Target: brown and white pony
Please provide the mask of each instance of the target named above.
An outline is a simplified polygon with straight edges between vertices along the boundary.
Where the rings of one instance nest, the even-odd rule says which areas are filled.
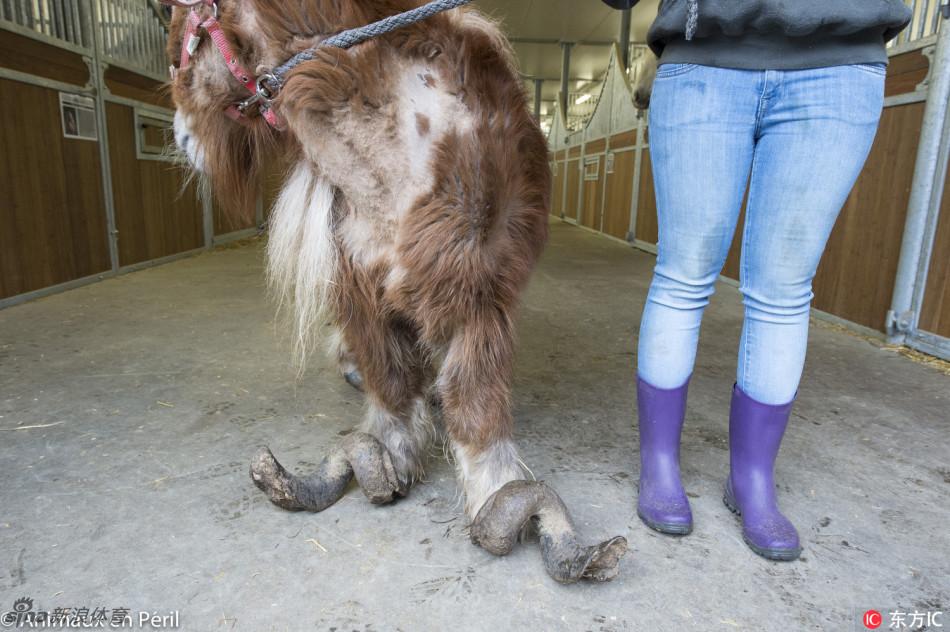
[[[206,36],[173,81],[176,139],[181,150],[209,180],[222,206],[248,209],[263,162],[276,153],[292,165],[269,221],[268,278],[281,306],[291,313],[298,354],[304,358],[319,327],[328,320],[336,326],[346,357],[358,367],[369,406],[360,431],[333,452],[309,480],[286,473],[266,450],[255,459],[251,476],[275,503],[286,508],[320,510],[334,502],[353,473],[371,500],[384,503],[420,479],[435,431],[430,401],[438,398],[444,431],[456,463],[468,517],[474,520],[472,538],[490,551],[503,554],[532,515],[539,522],[548,570],[561,581],[611,578],[627,544],[619,537],[596,547],[576,547],[566,514],[553,491],[539,483],[511,483],[526,478],[513,437],[511,394],[516,306],[547,237],[550,180],[545,139],[531,114],[510,48],[496,25],[474,10],[455,9],[346,50],[324,49],[289,73],[274,106],[286,125],[277,132],[259,117],[235,122],[223,110],[248,96]],[[215,7],[198,6],[202,19],[217,10],[220,28],[244,67],[258,74],[341,30],[361,26],[420,5],[412,0],[220,0]],[[168,52],[177,66],[188,10],[174,11]]]

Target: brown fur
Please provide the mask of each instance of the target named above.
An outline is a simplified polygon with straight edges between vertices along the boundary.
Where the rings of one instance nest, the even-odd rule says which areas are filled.
[[[333,219],[339,260],[330,306],[349,353],[362,372],[369,401],[389,414],[404,420],[434,382],[443,405],[446,430],[454,444],[475,455],[511,438],[510,388],[513,368],[514,320],[517,302],[546,241],[550,183],[546,142],[532,117],[511,53],[497,28],[473,10],[447,13],[347,50],[325,49],[291,73],[275,105],[289,127],[279,135],[258,118],[246,126],[231,122],[221,110],[246,96],[242,87],[228,76],[217,53],[204,41],[190,68],[180,74],[172,89],[178,108],[195,118],[193,127],[204,148],[214,189],[226,208],[247,208],[262,160],[274,149],[295,156],[293,162],[307,161],[339,189]],[[410,0],[313,0],[298,2],[221,0],[219,20],[248,69],[273,66],[331,33],[361,25],[421,4]],[[419,63],[432,70],[419,75],[422,86],[451,96],[472,123],[467,129],[447,115],[447,132],[419,111],[411,120],[416,133],[435,142],[425,171],[408,173],[400,143],[398,70]],[[176,9],[168,51],[177,59],[185,12]],[[415,191],[412,177],[425,177],[424,185],[404,211],[394,207],[402,191]],[[370,246],[379,246],[382,256],[367,256]]]

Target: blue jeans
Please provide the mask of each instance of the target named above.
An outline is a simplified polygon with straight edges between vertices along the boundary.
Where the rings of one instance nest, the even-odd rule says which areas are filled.
[[[658,71],[651,101],[649,134],[659,221],[658,260],[641,323],[638,356],[638,376],[657,388],[682,387],[693,371],[702,316],[730,248],[748,184],[748,202],[742,241],[740,285],[745,311],[738,361],[737,385],[749,396],[765,404],[782,405],[795,398],[804,365],[813,279],[832,227],[869,153],[883,107],[884,65],[854,65],[792,71],[748,71],[687,64],[665,64]]]

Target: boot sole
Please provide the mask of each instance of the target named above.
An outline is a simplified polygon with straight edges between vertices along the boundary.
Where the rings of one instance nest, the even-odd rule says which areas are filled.
[[[800,555],[803,549],[773,549],[760,547],[753,543],[746,535],[743,529],[743,540],[752,551],[764,558],[773,561],[795,561]],[[724,493],[722,499],[725,506],[734,514],[738,517],[741,517],[741,512],[733,501]]]
[[[667,535],[682,536],[689,535],[692,531],[692,524],[661,523],[652,521],[647,518],[638,510],[638,516],[644,524],[653,530]]]

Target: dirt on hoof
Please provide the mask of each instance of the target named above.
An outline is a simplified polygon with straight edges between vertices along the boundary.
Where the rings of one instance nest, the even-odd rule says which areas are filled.
[[[287,471],[266,447],[260,449],[251,463],[250,476],[255,485],[267,494],[271,502],[285,509],[296,510],[322,511],[336,502],[343,494],[348,484],[354,477],[368,499],[375,504],[389,503],[396,495],[403,496],[407,493],[407,484],[399,479],[388,451],[375,437],[362,432],[355,432],[348,435],[321,462],[314,473],[306,476],[297,476]]]
[[[619,536],[592,546],[580,546],[568,511],[555,491],[542,482],[528,481],[511,481],[490,497],[479,511],[470,529],[472,541],[495,555],[506,555],[511,551],[527,523],[533,520],[540,538],[541,553],[547,572],[556,580],[563,583],[573,583],[583,579],[608,582],[619,573],[619,562],[627,550],[627,540]]]

